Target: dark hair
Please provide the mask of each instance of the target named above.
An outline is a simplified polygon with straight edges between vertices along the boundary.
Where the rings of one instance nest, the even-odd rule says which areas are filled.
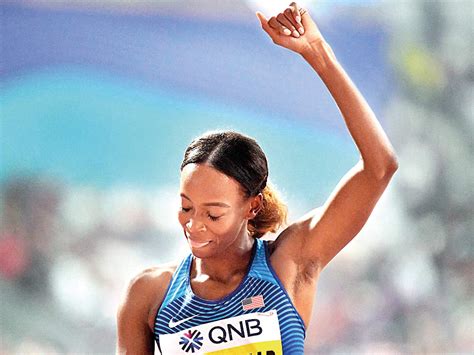
[[[286,223],[287,211],[286,205],[281,202],[274,188],[267,186],[268,168],[266,156],[261,148],[253,138],[234,131],[212,131],[195,138],[186,149],[180,169],[191,163],[200,164],[206,164],[234,179],[241,185],[245,197],[255,196],[262,192],[263,196],[263,206],[253,220],[249,220],[248,228],[254,238],[259,238],[268,232],[276,232],[281,225]]]

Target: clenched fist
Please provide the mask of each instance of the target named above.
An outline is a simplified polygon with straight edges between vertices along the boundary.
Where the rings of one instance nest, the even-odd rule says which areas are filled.
[[[291,50],[302,55],[306,50],[311,50],[311,45],[323,40],[323,38],[317,26],[305,9],[301,8],[293,1],[284,11],[272,17],[268,21],[262,13],[257,11],[256,14],[264,31],[270,36],[274,43]]]

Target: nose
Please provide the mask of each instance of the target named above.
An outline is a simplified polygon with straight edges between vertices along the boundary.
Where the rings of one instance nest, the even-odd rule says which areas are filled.
[[[187,228],[191,235],[197,232],[201,232],[206,230],[206,227],[204,223],[200,222],[195,218],[190,218],[186,225]]]

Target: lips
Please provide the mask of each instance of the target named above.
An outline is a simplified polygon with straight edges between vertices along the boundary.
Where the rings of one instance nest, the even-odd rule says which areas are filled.
[[[210,243],[210,241],[202,242],[198,242],[188,238],[189,244],[194,248],[202,248],[206,246]]]
[[[187,240],[191,247],[197,249],[202,248],[208,245],[211,241],[198,241],[193,238],[190,237],[188,233],[184,229],[184,233]]]

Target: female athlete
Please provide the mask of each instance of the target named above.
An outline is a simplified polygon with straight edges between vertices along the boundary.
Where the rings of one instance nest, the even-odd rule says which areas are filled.
[[[286,209],[267,183],[268,169],[265,155],[254,139],[234,131],[210,132],[196,138],[186,149],[181,167],[180,193],[182,203],[178,218],[191,253],[177,265],[165,265],[146,269],[131,280],[117,313],[117,354],[154,354],[154,340],[163,354],[207,353],[212,354],[303,354],[305,333],[311,318],[319,275],[325,267],[360,231],[398,167],[397,158],[389,141],[371,109],[342,67],[307,11],[293,2],[282,12],[268,20],[260,12],[256,14],[263,29],[275,43],[302,56],[315,71],[327,87],[336,103],[361,156],[359,161],[342,179],[324,205],[309,212],[293,223],[285,225]],[[276,230],[282,225],[286,226],[274,241],[264,241],[259,238],[268,232]]]

